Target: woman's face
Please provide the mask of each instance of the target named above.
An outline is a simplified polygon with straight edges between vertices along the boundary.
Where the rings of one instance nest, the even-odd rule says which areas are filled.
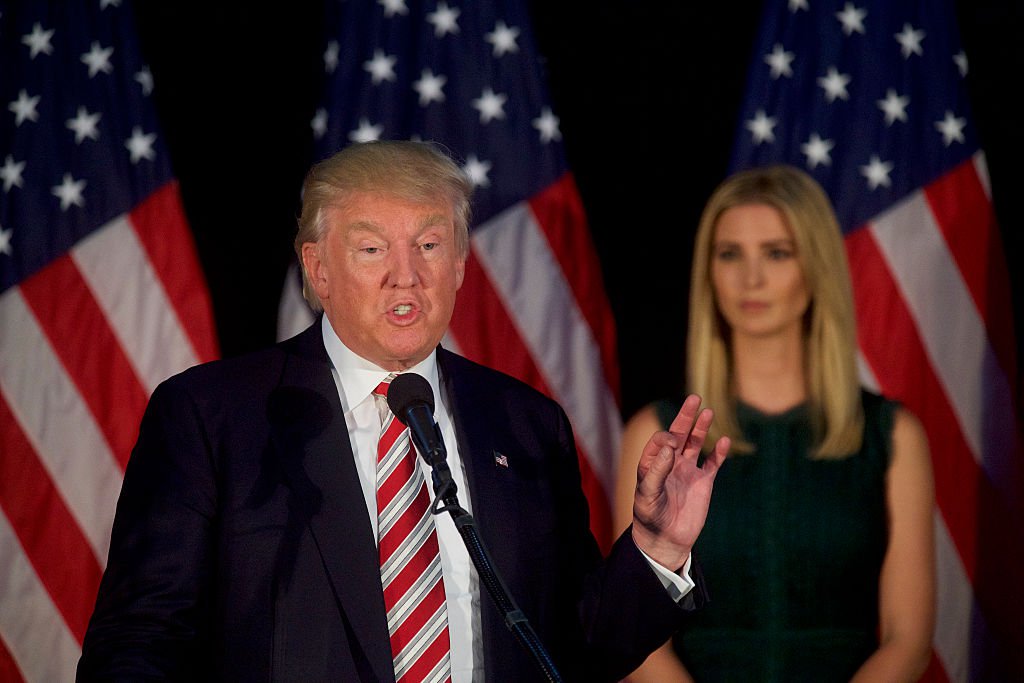
[[[735,336],[739,335],[757,338],[802,333],[802,320],[809,304],[810,298],[799,261],[792,232],[777,209],[766,204],[748,204],[730,208],[721,214],[715,227],[712,248],[711,279],[717,306]]]

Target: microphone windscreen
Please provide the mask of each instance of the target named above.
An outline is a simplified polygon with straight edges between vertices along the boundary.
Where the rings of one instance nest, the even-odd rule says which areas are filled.
[[[406,410],[415,404],[426,404],[432,415],[434,410],[434,399],[433,392],[429,383],[424,377],[415,373],[404,373],[398,375],[392,380],[388,389],[387,398],[388,405],[392,412],[404,425],[406,421]]]

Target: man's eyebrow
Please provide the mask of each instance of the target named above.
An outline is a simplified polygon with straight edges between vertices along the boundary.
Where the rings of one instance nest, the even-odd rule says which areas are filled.
[[[422,222],[422,228],[433,227],[440,225],[445,225],[450,223],[450,218],[444,214],[430,214]]]
[[[381,233],[382,229],[379,225],[371,220],[357,220],[345,226],[348,230],[355,231],[364,231],[376,233]]]

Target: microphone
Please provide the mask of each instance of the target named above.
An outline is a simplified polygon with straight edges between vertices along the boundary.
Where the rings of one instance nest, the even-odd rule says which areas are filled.
[[[393,414],[409,429],[416,448],[431,467],[434,492],[437,498],[444,500],[446,504],[454,504],[457,489],[447,464],[447,455],[440,429],[433,417],[434,405],[433,392],[428,381],[423,377],[415,373],[398,374],[391,382],[387,394],[387,402]]]

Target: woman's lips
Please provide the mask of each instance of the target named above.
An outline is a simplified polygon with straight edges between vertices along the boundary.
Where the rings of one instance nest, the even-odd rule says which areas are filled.
[[[740,306],[741,310],[748,312],[760,312],[766,310],[769,306],[769,304],[765,302],[755,301],[741,301]]]

